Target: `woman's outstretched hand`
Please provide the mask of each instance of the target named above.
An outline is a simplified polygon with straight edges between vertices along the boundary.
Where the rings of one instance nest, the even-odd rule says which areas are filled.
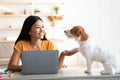
[[[78,52],[78,48],[75,48],[71,50],[66,50],[62,52],[63,55],[70,56]]]
[[[78,52],[78,48],[75,48],[71,50],[66,50],[62,51],[59,57],[59,69],[61,69],[63,67],[68,67],[64,65],[63,65],[65,57],[66,56],[70,56]]]

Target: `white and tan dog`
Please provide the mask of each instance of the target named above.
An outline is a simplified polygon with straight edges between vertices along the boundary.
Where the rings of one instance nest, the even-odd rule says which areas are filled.
[[[91,73],[91,68],[93,60],[94,61],[100,62],[102,63],[104,67],[104,71],[101,71],[102,75],[103,74],[105,73],[114,75],[115,73],[119,73],[119,69],[117,68],[120,68],[117,64],[117,62],[114,56],[107,50],[103,48],[98,46],[98,45],[94,43],[95,42],[91,40],[89,36],[85,31],[83,27],[79,26],[74,26],[72,29],[68,30],[66,30],[64,31],[67,37],[69,38],[73,38],[78,42],[79,46],[78,51],[86,58],[87,66],[87,71],[86,69],[85,73]]]

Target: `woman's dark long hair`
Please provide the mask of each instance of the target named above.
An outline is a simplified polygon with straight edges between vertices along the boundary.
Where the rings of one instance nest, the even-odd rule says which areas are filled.
[[[29,33],[33,24],[38,20],[41,20],[43,23],[43,21],[39,16],[35,16],[31,15],[27,17],[24,22],[20,33],[16,41],[15,40],[15,45],[18,41],[23,40],[27,40],[25,41],[29,40],[30,42],[30,37]],[[45,34],[43,39],[40,40],[47,40]]]

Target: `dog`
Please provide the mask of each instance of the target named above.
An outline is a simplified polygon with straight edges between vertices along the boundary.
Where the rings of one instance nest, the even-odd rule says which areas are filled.
[[[89,35],[85,32],[85,29],[81,26],[73,26],[73,28],[64,31],[65,35],[69,38],[73,38],[74,39],[78,42],[79,46],[79,47],[75,49],[79,49],[77,50],[85,57],[87,65],[87,70],[85,70],[85,73],[91,73],[91,68],[93,61],[95,61],[99,62],[103,64],[104,70],[100,72],[102,73],[100,74],[109,74],[114,75],[116,73],[120,72],[120,66],[118,66],[117,62],[114,55],[111,54],[108,50],[101,47],[94,43],[94,39],[93,42]]]

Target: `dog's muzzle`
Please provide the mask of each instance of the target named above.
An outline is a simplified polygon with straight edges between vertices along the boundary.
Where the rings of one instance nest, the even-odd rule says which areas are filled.
[[[69,30],[65,30],[65,32],[64,30],[65,35],[69,38],[73,36],[71,35]]]

